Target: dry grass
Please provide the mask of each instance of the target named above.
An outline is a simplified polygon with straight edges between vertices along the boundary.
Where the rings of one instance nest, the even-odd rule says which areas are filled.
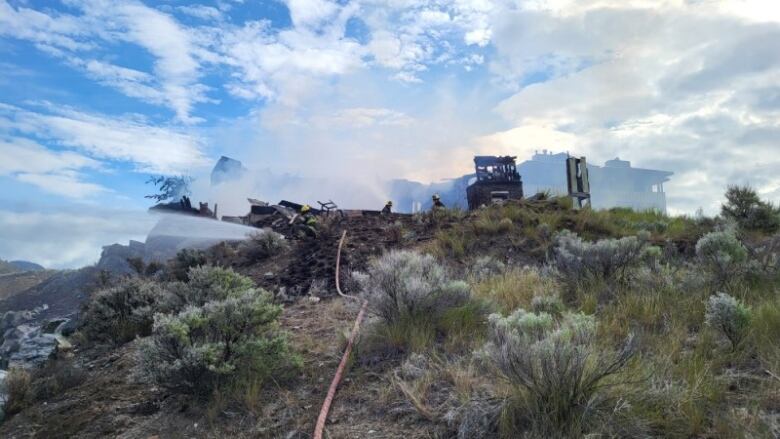
[[[557,294],[557,287],[554,280],[541,274],[538,269],[529,267],[512,268],[503,273],[489,277],[473,284],[473,292],[476,297],[495,303],[503,313],[510,312],[518,308],[530,309],[532,299],[536,296],[553,296]]]
[[[32,376],[27,370],[18,368],[9,369],[3,384],[3,392],[5,395],[5,403],[3,409],[6,415],[11,415],[18,413],[28,406],[33,401]]]

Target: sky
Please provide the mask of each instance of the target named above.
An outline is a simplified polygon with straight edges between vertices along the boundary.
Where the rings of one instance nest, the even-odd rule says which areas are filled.
[[[525,160],[536,150],[567,151],[598,163],[620,156],[637,166],[675,172],[666,189],[671,214],[716,213],[727,184],[751,184],[768,200],[780,202],[780,2],[773,0],[222,0],[212,1],[0,0],[0,259],[28,259],[56,269],[95,263],[102,245],[143,238],[154,222],[146,213],[149,175],[192,175],[201,189],[212,166],[222,154],[237,158],[248,167],[302,176],[380,178],[403,177],[426,182],[467,174],[474,154],[511,154]]]

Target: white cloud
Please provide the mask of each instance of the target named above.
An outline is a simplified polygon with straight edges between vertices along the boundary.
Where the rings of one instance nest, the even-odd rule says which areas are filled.
[[[81,176],[77,173],[72,171],[63,171],[58,173],[43,174],[20,173],[15,176],[19,181],[35,185],[44,191],[70,198],[74,198],[78,199],[89,197],[108,190],[98,184],[84,182],[80,180]]]
[[[476,29],[470,31],[466,33],[464,37],[464,41],[468,44],[475,44],[482,47],[487,45],[490,41],[492,34],[491,30],[485,29]]]
[[[131,97],[144,99],[153,104],[163,104],[174,111],[178,120],[184,123],[195,123],[201,120],[191,115],[195,103],[208,101],[206,95],[207,87],[198,83],[200,65],[196,55],[203,53],[203,48],[196,47],[190,30],[179,24],[173,17],[136,1],[84,0],[70,0],[69,5],[81,10],[81,16],[62,13],[46,13],[22,7],[14,8],[5,1],[0,0],[0,35],[33,41],[41,49],[86,70],[87,74],[107,85],[112,86]],[[113,43],[124,42],[141,46],[155,57],[153,72],[154,80],[150,85],[149,76],[127,76],[129,69],[100,62],[83,60],[82,52],[103,49],[104,42]]]
[[[458,46],[471,45],[482,47],[489,43],[492,32],[488,18],[495,5],[489,1],[417,1],[387,2],[375,0],[340,2],[328,0],[285,0],[293,22],[292,28],[273,28],[265,21],[246,22],[238,28],[221,19],[225,12],[209,6],[191,5],[164,9],[208,20],[219,20],[219,24],[188,28],[177,21],[175,17],[136,1],[92,0],[67,0],[68,5],[80,11],[81,15],[11,6],[0,0],[0,20],[9,23],[4,33],[7,37],[33,40],[43,50],[83,70],[88,76],[129,96],[146,102],[171,108],[180,122],[195,123],[202,120],[192,115],[196,104],[213,101],[206,95],[209,89],[199,82],[203,63],[228,65],[233,71],[226,89],[237,96],[250,99],[280,99],[293,106],[307,90],[318,87],[321,79],[348,74],[374,64],[391,70],[387,76],[406,83],[421,83],[420,74],[433,64],[458,63],[470,66],[476,54],[467,50],[463,54]],[[147,72],[116,64],[99,55],[121,42],[140,45],[155,57],[153,71]],[[360,42],[345,36],[348,19],[359,18],[368,28],[368,41]]]
[[[64,169],[75,170],[87,168],[96,169],[100,167],[99,162],[79,154],[68,151],[52,151],[28,139],[10,138],[0,140],[0,149],[3,159],[0,163],[0,175],[7,175],[20,172],[39,173],[55,172]]]
[[[403,113],[385,108],[349,108],[337,111],[331,116],[313,116],[311,122],[322,128],[337,128],[358,129],[377,126],[403,126],[408,125],[414,122],[412,118]]]
[[[153,76],[145,72],[140,71],[95,60],[84,60],[74,57],[70,57],[69,63],[84,70],[88,76],[103,84],[117,89],[127,96],[141,99],[146,102],[157,104],[164,104],[166,99],[164,93],[154,85],[155,80]]]
[[[292,20],[295,26],[306,27],[310,27],[319,26],[324,21],[336,15],[340,8],[337,3],[326,0],[286,0],[285,2],[290,12]]]
[[[138,172],[162,173],[167,174],[188,172],[194,167],[205,165],[207,161],[203,154],[201,142],[198,138],[172,129],[149,125],[134,120],[92,115],[73,110],[61,109],[46,113],[34,112],[7,105],[0,104],[0,132],[17,133],[51,140],[63,146],[79,150],[95,158],[129,162],[135,164]]]
[[[39,45],[74,50],[92,49],[93,45],[88,42],[81,41],[82,37],[89,33],[83,24],[77,17],[69,16],[51,16],[33,9],[22,7],[14,8],[5,0],[0,0],[0,34],[9,37],[29,40]]]
[[[670,2],[664,7],[650,8],[648,2],[599,2],[564,4],[527,12],[522,10],[501,16],[494,37],[498,57],[491,61],[492,70],[505,79],[518,82],[542,70],[552,77],[525,87],[496,106],[500,114],[517,126],[543,128],[575,139],[573,147],[596,162],[618,156],[632,160],[634,165],[672,170],[676,173],[667,189],[672,210],[692,212],[700,206],[714,214],[727,183],[753,183],[764,195],[775,195],[780,179],[774,170],[780,167],[775,141],[780,130],[780,100],[771,97],[780,95],[780,54],[774,42],[780,40],[780,25],[753,21],[741,17],[719,13],[727,2],[692,3]]]
[[[162,89],[168,103],[174,110],[181,121],[189,123],[199,121],[190,115],[193,103],[203,101],[204,87],[196,85],[199,65],[193,55],[194,49],[188,32],[179,25],[172,17],[138,3],[121,2],[117,5],[112,5],[106,12],[111,17],[118,17],[123,21],[127,31],[126,38],[144,47],[157,58],[154,69],[156,74],[161,78]]]
[[[287,30],[274,34],[266,22],[250,22],[241,27],[223,35],[220,49],[225,55],[225,61],[241,73],[235,77],[239,80],[231,86],[230,90],[240,97],[258,97],[282,100],[290,104],[295,103],[300,92],[320,78],[348,73],[361,65],[361,49],[359,44],[353,40],[340,37],[335,34],[322,35],[306,29]]]
[[[285,101],[293,107],[309,89],[318,89],[323,78],[348,75],[358,70],[378,67],[390,70],[387,77],[406,83],[421,83],[420,74],[434,64],[457,63],[472,66],[476,54],[462,46],[466,44],[482,47],[490,42],[491,32],[488,18],[493,8],[492,1],[412,1],[390,2],[370,0],[360,0],[349,2],[336,2],[328,0],[290,0],[285,2],[291,13],[293,28],[273,29],[268,21],[247,22],[240,28],[225,28],[220,31],[220,44],[214,50],[224,55],[224,61],[237,70],[236,80],[227,87],[234,95],[244,98],[261,98]],[[345,36],[348,19],[360,19],[367,29],[366,41],[359,41]]]
[[[198,5],[188,5],[186,6],[180,6],[176,8],[176,10],[188,15],[205,20],[220,20],[223,16],[222,12],[218,9],[210,6]]]
[[[100,185],[83,181],[82,169],[101,169],[101,163],[79,154],[68,151],[52,151],[28,139],[14,138],[0,139],[0,155],[4,158],[0,163],[0,176],[9,176],[22,182],[32,184],[47,192],[56,194],[71,198],[86,198],[108,190]]]
[[[418,73],[427,70],[428,66],[456,61],[473,55],[465,45],[485,46],[489,43],[492,32],[490,22],[490,17],[495,6],[494,2],[478,0],[474,1],[460,0],[444,2],[438,1],[425,1],[391,2],[368,0],[361,2],[361,17],[367,24],[371,31],[371,40],[367,46],[368,52],[377,65],[397,71],[390,76],[399,81],[410,83],[422,82]]]

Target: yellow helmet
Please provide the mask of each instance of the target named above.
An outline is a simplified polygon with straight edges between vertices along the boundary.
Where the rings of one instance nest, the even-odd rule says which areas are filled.
[[[440,198],[439,194],[434,194],[432,197],[433,200],[439,200]]]
[[[305,213],[310,211],[311,209],[312,208],[308,205],[303,205],[300,210],[301,213]]]
[[[393,204],[393,202],[391,201],[387,201],[387,205],[390,206],[394,205]]]

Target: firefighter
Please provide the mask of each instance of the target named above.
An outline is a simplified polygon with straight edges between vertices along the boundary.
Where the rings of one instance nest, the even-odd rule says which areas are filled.
[[[390,214],[392,213],[392,209],[393,203],[392,201],[387,201],[387,202],[381,211],[382,214]]]
[[[440,197],[437,193],[432,196],[432,205],[433,209],[441,209],[445,208],[445,206],[442,202]]]
[[[317,220],[315,215],[311,211],[311,207],[308,205],[303,205],[300,209],[299,215],[296,221],[298,223],[296,227],[298,233],[306,236],[315,237],[317,236]]]

